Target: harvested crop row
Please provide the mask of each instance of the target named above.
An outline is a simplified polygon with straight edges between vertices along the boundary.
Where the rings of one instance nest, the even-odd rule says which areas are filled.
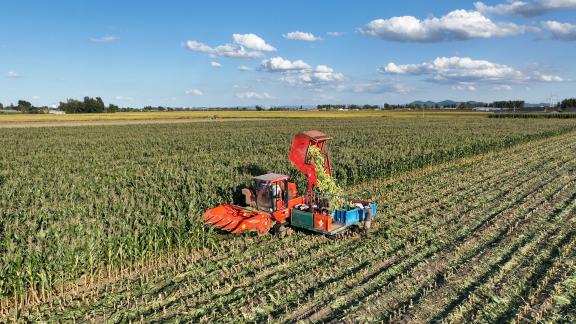
[[[358,247],[354,247],[346,246],[347,250],[353,248],[357,252],[353,255],[357,256],[361,261],[362,256],[359,252]],[[307,257],[308,263],[314,260],[318,259],[322,260],[322,257],[318,257],[313,255]],[[280,284],[285,284],[291,282],[288,280],[283,282],[277,278],[272,278],[271,281],[273,282],[277,282]],[[237,286],[248,286],[254,283],[247,282],[247,283],[242,282],[237,284]],[[229,298],[226,302],[222,302],[222,304],[230,305],[231,301]],[[338,254],[331,260],[343,260],[340,258],[338,258]],[[221,295],[229,297],[225,290]],[[302,279],[298,279],[301,287],[303,284]],[[520,183],[524,182],[528,179],[528,175],[526,179],[524,179],[518,182]],[[205,303],[201,300],[196,302],[199,304],[203,304]],[[382,244],[379,242],[373,242],[369,244]],[[276,287],[275,290],[282,290],[282,288]],[[191,298],[195,295],[188,295],[187,298]],[[158,304],[158,307],[163,307],[162,304]],[[535,169],[537,169],[541,167],[539,164]],[[378,259],[379,257],[375,255],[374,259]],[[528,172],[525,174],[530,175],[532,172]],[[265,287],[266,283],[260,283]],[[266,288],[273,290],[271,286]],[[534,180],[537,184],[538,179]],[[296,265],[292,268],[298,268]],[[194,304],[188,306],[194,307]],[[385,240],[381,243],[385,244]],[[275,272],[275,268],[271,270]],[[455,202],[457,199],[455,196]],[[409,254],[409,251],[405,252]],[[259,290],[256,287],[255,290]],[[368,243],[364,245],[369,245]],[[173,302],[169,304],[174,304]],[[310,271],[315,272],[313,271],[309,269]],[[297,272],[296,275],[297,277]],[[168,310],[169,312],[169,307]]]
[[[503,235],[510,231],[504,224],[516,225],[516,219],[522,214],[514,213],[499,212],[489,227],[477,228],[470,235],[462,236],[465,240],[447,249],[443,249],[438,253],[427,259],[425,263],[420,263],[413,268],[397,283],[393,284],[389,281],[383,290],[386,293],[380,293],[378,281],[372,280],[366,284],[366,289],[361,293],[365,296],[360,299],[358,297],[350,298],[355,308],[364,307],[375,309],[392,309],[387,316],[375,314],[376,317],[387,317],[394,313],[401,314],[393,309],[403,303],[401,298],[405,299],[406,307],[424,297],[423,292],[429,293],[430,287],[436,287],[438,280],[443,280],[443,271],[454,271],[476,257],[469,259],[477,253],[481,253],[485,248],[490,247]],[[527,204],[538,204],[532,192],[525,200]],[[351,312],[345,307],[338,307],[338,313]],[[360,310],[353,312],[367,316],[370,312]],[[479,237],[483,241],[488,241],[479,245],[473,243]],[[391,305],[386,305],[386,298],[390,298]],[[488,230],[494,231],[495,237],[491,239],[491,234]],[[466,248],[472,245],[472,250],[466,253]],[[520,205],[514,205],[514,210]],[[556,188],[556,184],[551,184]],[[364,320],[369,319],[364,316]],[[377,296],[377,299],[371,298]],[[413,292],[411,296],[409,292]]]

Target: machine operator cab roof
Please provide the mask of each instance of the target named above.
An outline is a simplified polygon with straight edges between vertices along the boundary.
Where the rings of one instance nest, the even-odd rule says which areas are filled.
[[[273,173],[268,173],[266,174],[254,177],[254,180],[265,182],[275,182],[284,180],[288,180],[290,178],[286,175],[284,175]]]

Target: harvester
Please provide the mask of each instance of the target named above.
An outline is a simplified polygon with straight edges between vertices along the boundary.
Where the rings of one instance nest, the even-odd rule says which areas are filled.
[[[298,195],[297,186],[287,175],[269,173],[254,177],[252,189],[245,188],[241,191],[245,198],[246,207],[227,204],[223,204],[204,212],[204,222],[223,231],[234,233],[240,233],[254,231],[261,235],[270,232],[281,237],[291,233],[295,229],[319,233],[331,237],[337,237],[352,229],[359,229],[359,225],[364,224],[364,230],[369,230],[372,219],[376,216],[376,204],[369,200],[353,199],[345,195],[337,195],[325,193],[318,191],[318,172],[324,172],[326,176],[331,176],[332,172],[326,144],[333,138],[320,131],[313,130],[300,133],[294,136],[291,145],[291,149],[288,156],[292,164],[307,177],[307,189],[305,195]],[[315,156],[322,159],[323,163],[314,163]]]

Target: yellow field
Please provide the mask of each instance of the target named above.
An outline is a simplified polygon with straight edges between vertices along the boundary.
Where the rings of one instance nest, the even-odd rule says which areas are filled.
[[[319,111],[313,110],[311,111],[197,111],[175,112],[131,112],[92,114],[51,115],[41,114],[0,114],[0,123],[44,122],[89,121],[107,121],[152,120],[191,119],[207,119],[217,115],[220,118],[259,118],[263,119],[286,118],[359,118],[382,117],[422,117],[422,111],[405,111],[401,112],[379,111]],[[428,116],[443,117],[466,116],[470,115],[479,116],[485,115],[485,113],[452,111],[440,112],[427,112],[424,114]]]

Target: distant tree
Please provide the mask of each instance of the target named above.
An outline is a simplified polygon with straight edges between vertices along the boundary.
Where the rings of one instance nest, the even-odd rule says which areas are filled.
[[[572,108],[576,107],[576,98],[570,98],[568,99],[564,99],[559,105],[561,109]]]
[[[83,102],[73,99],[67,99],[67,101],[65,102],[60,102],[58,108],[68,114],[80,113],[84,112],[84,109]]]
[[[2,103],[0,103],[0,110],[4,110],[4,107]]]
[[[31,103],[27,101],[23,100],[19,100],[17,106],[16,105],[16,110],[26,113],[30,111],[32,108],[33,107]]]
[[[257,111],[262,111],[263,109],[263,107],[258,105],[256,105],[255,108]]]
[[[102,113],[107,111],[106,107],[103,101],[100,97],[92,98],[87,96],[81,101],[73,99],[69,99],[65,102],[60,102],[58,109],[70,114],[77,113]]]
[[[113,104],[109,104],[107,111],[107,112],[112,113],[114,113],[118,112],[119,108],[118,106]]]
[[[523,108],[525,104],[525,102],[523,101],[496,101],[492,103],[492,106],[498,108],[517,109]]]

